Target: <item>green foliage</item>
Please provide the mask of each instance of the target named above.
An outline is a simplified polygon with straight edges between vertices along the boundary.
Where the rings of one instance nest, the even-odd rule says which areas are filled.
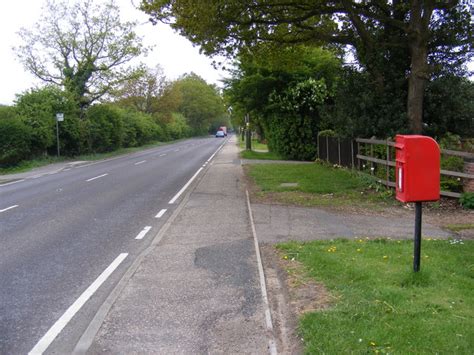
[[[462,194],[461,193],[460,203],[464,208],[469,209],[474,209],[474,193],[472,192],[466,192]]]
[[[178,113],[173,113],[172,115],[172,119],[166,126],[169,135],[171,139],[178,139],[188,137],[191,135],[191,129],[188,125],[186,121],[186,119],[182,114]]]
[[[23,122],[32,129],[31,148],[34,155],[44,154],[49,150],[54,152],[56,145],[56,133],[55,118],[56,114],[60,112],[64,113],[65,119],[69,120],[77,115],[74,101],[67,95],[59,89],[51,86],[38,89],[32,89],[16,97],[16,109]]]
[[[259,135],[268,140],[269,149],[288,159],[307,160],[313,159],[316,154],[316,138],[320,123],[320,109],[330,99],[331,93],[335,90],[341,66],[339,61],[331,51],[319,48],[302,46],[281,48],[269,45],[261,45],[241,55],[237,70],[233,74],[233,78],[228,81],[225,93],[227,99],[237,114],[250,113],[251,128],[257,131]]]
[[[5,113],[5,109],[0,109],[0,167],[4,167],[17,164],[22,160],[28,158],[30,154],[30,148],[32,132],[31,128],[19,120],[14,117],[1,117]]]
[[[208,133],[211,123],[218,118],[225,115],[225,109],[223,101],[220,95],[215,87],[206,83],[202,78],[194,74],[189,74],[184,76],[173,84],[173,90],[177,90],[180,92],[181,100],[178,107],[178,112],[182,114],[186,119],[188,125],[191,129],[193,135],[203,135]]]
[[[121,22],[119,8],[113,0],[102,4],[96,4],[92,1],[76,1],[71,2],[63,1],[47,1],[42,17],[33,30],[23,28],[19,33],[22,40],[16,51],[19,58],[27,70],[46,83],[62,87],[71,95],[78,106],[83,109],[112,90],[119,83],[134,77],[138,73],[123,66],[139,55],[144,51],[141,40],[134,31],[136,23],[132,22]]]
[[[287,159],[298,160],[314,160],[317,152],[316,148],[317,146],[316,138],[317,134],[317,122],[310,117],[302,117],[297,115],[285,114],[274,114],[267,124],[266,135],[268,142],[268,146],[270,150],[275,152]]]
[[[427,125],[425,130],[428,135],[435,136],[442,136],[449,132],[453,133],[460,136],[469,138],[474,136],[474,123],[472,119],[474,116],[474,82],[468,79],[462,77],[450,75],[437,78],[428,84],[426,92],[426,100],[424,112],[424,120]],[[450,148],[454,150],[459,148]]]
[[[87,142],[89,152],[100,153],[115,150],[122,146],[124,134],[123,121],[120,110],[110,105],[102,104],[91,106],[86,112]]]

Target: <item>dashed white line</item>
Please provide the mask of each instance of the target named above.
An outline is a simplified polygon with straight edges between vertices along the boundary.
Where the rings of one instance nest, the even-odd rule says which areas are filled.
[[[150,226],[146,226],[135,238],[136,240],[140,240],[143,239],[146,234],[150,231],[152,227]]]
[[[166,213],[167,209],[162,209],[162,211],[161,209],[155,217],[156,218],[160,218]]]
[[[162,157],[168,155],[166,154],[161,154],[158,156]]]
[[[134,164],[134,165],[138,165],[142,164],[146,162],[146,160],[142,160],[144,161],[140,161]]]
[[[11,185],[14,184],[25,181],[25,179],[20,179],[22,180],[17,180],[12,182],[1,184],[0,183],[0,187],[5,186]]]
[[[103,177],[104,177],[108,175],[108,173],[107,173],[105,174],[104,174],[91,178],[85,181],[89,182]]]
[[[29,353],[30,354],[42,354],[49,346],[74,316],[83,306],[89,299],[117,268],[129,254],[127,253],[121,253],[99,276],[79,297],[66,311],[37,343]]]
[[[4,209],[0,210],[0,213],[13,209],[19,206],[20,205],[15,205],[8,207]]]

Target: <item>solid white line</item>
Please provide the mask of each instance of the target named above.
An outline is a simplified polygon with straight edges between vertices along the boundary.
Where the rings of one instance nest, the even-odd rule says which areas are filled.
[[[268,300],[268,296],[266,288],[265,279],[259,246],[257,236],[255,225],[254,223],[252,210],[251,208],[248,190],[246,190],[246,194],[247,204],[249,215],[252,232],[254,240],[254,244],[256,252],[258,268],[260,283],[261,292],[264,305],[266,326],[267,329],[271,335],[269,341],[269,349],[271,355],[277,354],[276,343],[273,333],[273,329],[271,313]]]
[[[0,184],[0,187],[5,186],[11,185],[14,184],[25,181],[25,179],[20,179],[22,180],[19,180],[3,184]]]
[[[144,160],[139,162],[138,162],[133,165],[139,165],[146,162],[146,160]]]
[[[89,182],[100,178],[108,175],[108,173],[104,174],[102,174],[102,175],[91,178],[85,181]]]
[[[191,178],[181,189],[169,202],[169,204],[173,204],[189,186],[192,182],[203,169],[201,166],[197,171]]]
[[[37,343],[29,353],[30,354],[42,354],[50,345],[68,323],[81,308],[122,262],[128,255],[128,253],[122,253],[117,257],[79,297],[66,311]]]
[[[11,206],[7,208],[0,210],[0,213],[10,210],[10,209],[14,209],[14,208],[18,207],[18,205],[14,205],[12,206]]]
[[[160,218],[166,213],[167,209],[163,209],[159,211],[159,213],[154,217],[156,218]]]
[[[136,240],[140,240],[143,239],[146,234],[150,231],[152,227],[150,226],[146,226],[135,238]]]
[[[187,188],[197,176],[203,169],[203,167],[202,167],[198,169],[198,170],[176,195],[169,201],[169,204],[173,204]],[[220,149],[224,146],[225,142],[224,141],[221,145],[207,161],[208,162],[218,153]]]
[[[220,146],[211,156],[206,162],[209,163],[213,158],[222,148],[226,142],[223,142]]]

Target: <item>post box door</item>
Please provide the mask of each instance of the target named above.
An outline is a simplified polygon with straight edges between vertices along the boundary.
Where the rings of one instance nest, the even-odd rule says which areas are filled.
[[[436,141],[429,137],[417,135],[397,135],[396,140],[396,198],[403,202],[431,201],[435,201],[439,199],[440,187],[440,151]]]

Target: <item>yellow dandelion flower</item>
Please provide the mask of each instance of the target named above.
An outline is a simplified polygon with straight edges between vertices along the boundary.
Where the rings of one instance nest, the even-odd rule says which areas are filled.
[[[286,255],[283,257],[286,261],[288,258],[288,256]]]
[[[361,252],[362,251],[359,247],[357,250],[357,252]]]
[[[372,341],[369,343],[371,346],[376,346],[376,343]]]
[[[389,256],[385,255],[384,254],[383,259],[388,259],[388,257]]]

